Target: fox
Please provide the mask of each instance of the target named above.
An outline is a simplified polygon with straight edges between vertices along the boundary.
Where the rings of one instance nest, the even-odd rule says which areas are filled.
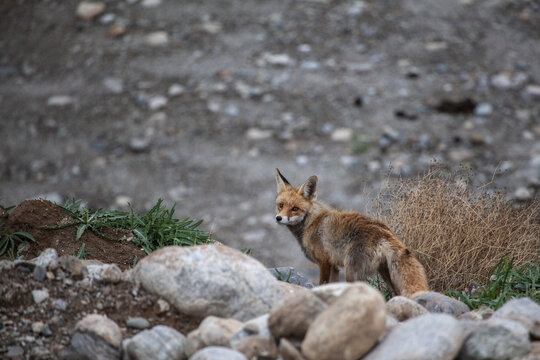
[[[276,199],[277,213],[275,219],[278,224],[286,226],[297,240],[305,256],[320,267],[319,285],[339,281],[340,268],[344,268],[346,282],[365,281],[368,276],[378,272],[395,294],[413,298],[429,291],[428,281],[424,267],[411,251],[404,245],[385,223],[354,211],[340,211],[317,199],[318,179],[316,175],[310,176],[300,187],[293,187],[276,167],[277,194]]]

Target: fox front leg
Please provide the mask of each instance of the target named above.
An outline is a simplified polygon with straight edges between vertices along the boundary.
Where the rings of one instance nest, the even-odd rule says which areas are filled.
[[[330,278],[331,270],[332,266],[327,262],[321,262],[320,264],[319,262],[320,274],[320,278],[319,285],[321,285],[326,284],[330,282]]]
[[[340,278],[339,277],[340,271],[338,267],[332,266],[331,265],[330,278],[329,282],[339,282]]]

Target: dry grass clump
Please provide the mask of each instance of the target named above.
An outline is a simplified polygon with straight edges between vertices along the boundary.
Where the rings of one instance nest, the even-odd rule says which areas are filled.
[[[484,188],[471,189],[468,177],[451,174],[442,170],[433,170],[420,178],[389,185],[379,195],[376,202],[376,217],[387,222],[407,246],[411,248],[425,266],[431,288],[436,291],[444,292],[452,289],[470,291],[474,284],[485,284],[494,268],[503,257],[513,258],[516,268],[527,262],[534,262],[540,248],[540,202],[538,198],[526,204],[517,204],[506,201],[504,193],[487,193]]]

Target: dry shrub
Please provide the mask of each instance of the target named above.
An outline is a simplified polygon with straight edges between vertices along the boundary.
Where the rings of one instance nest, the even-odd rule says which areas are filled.
[[[431,289],[443,292],[452,289],[469,291],[474,283],[485,284],[492,270],[503,257],[513,258],[516,268],[527,262],[535,261],[540,247],[540,202],[538,198],[526,204],[517,204],[506,201],[504,193],[489,193],[482,187],[471,190],[469,176],[462,176],[438,169],[431,171],[419,178],[388,185],[379,195],[376,202],[376,217],[387,222],[407,246],[411,248],[425,266]]]

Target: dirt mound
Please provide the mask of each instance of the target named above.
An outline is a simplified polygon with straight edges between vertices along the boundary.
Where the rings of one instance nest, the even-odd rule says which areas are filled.
[[[86,259],[94,259],[106,263],[113,263],[124,269],[132,265],[136,256],[139,260],[147,254],[130,241],[109,241],[98,236],[89,229],[85,231],[80,239],[76,241],[77,225],[69,225],[73,220],[61,207],[47,200],[25,200],[12,211],[2,226],[9,231],[25,231],[33,235],[36,241],[29,244],[29,248],[20,254],[27,258],[37,257],[41,251],[47,248],[55,248],[59,255],[76,255],[84,242],[85,246]],[[126,233],[108,229],[104,231],[106,236],[115,239],[121,239]]]

